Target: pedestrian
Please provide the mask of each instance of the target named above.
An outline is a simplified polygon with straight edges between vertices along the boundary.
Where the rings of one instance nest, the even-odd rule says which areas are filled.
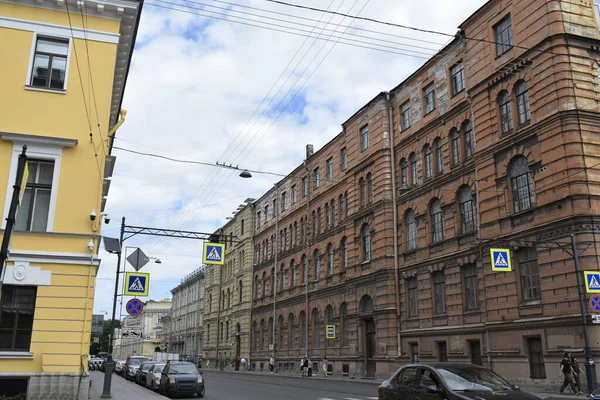
[[[304,371],[304,356],[301,360],[299,365],[300,365],[301,376],[303,377],[305,376]]]
[[[325,377],[328,377],[328,370],[327,357],[325,356],[322,363],[322,369]]]
[[[269,361],[269,366],[271,374],[272,373],[274,373],[274,365],[275,361],[273,357],[271,357]]]
[[[573,376],[578,395],[583,394],[582,390],[581,389],[581,380],[580,378],[581,370],[577,361],[575,357],[573,355],[571,358],[571,365],[574,373]]]
[[[570,359],[571,354],[565,351],[564,356],[561,362],[559,372],[559,377],[564,376],[563,384],[559,390],[560,393],[563,393],[564,390],[568,385],[575,395],[577,392],[574,385],[573,374],[573,370]]]
[[[303,360],[303,375],[304,377],[308,377],[308,368],[309,364],[308,360],[308,356],[305,356]]]
[[[242,367],[242,371],[245,371],[246,367],[246,360],[243,356],[240,361]]]
[[[207,370],[208,369],[210,365],[210,362],[207,358],[206,365]]]
[[[220,370],[223,371],[224,371],[225,361],[222,357],[220,360]]]
[[[308,359],[308,377],[312,377],[312,363],[310,359]]]

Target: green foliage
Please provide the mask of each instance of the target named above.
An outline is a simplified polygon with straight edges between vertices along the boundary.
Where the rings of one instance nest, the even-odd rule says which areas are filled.
[[[26,400],[26,395],[25,393],[21,393],[15,396],[0,396],[0,400]]]
[[[93,337],[92,335],[90,346],[90,350],[89,355],[97,355],[99,352],[108,350],[111,320],[103,320],[103,331],[99,338],[99,343],[94,343],[93,341]],[[121,320],[115,320],[115,328],[121,328]],[[3,399],[0,398],[0,400],[5,400]]]

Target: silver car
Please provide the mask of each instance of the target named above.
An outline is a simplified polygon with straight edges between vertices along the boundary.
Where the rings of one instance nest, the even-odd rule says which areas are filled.
[[[158,391],[159,385],[160,383],[161,373],[164,368],[166,364],[162,363],[159,364],[155,364],[151,366],[146,375],[146,387],[154,391]]]
[[[122,374],[122,370],[125,362],[125,360],[120,359],[116,359],[115,358],[114,363],[115,361],[114,372],[118,374]]]

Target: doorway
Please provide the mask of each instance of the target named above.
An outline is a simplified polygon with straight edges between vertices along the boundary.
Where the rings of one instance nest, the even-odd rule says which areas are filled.
[[[375,377],[376,365],[375,361],[376,341],[376,334],[375,323],[373,319],[365,320],[365,342],[366,348],[367,370],[366,368],[367,377]]]

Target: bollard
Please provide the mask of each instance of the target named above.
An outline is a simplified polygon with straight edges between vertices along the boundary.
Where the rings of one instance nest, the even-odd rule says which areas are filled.
[[[108,355],[108,356],[104,364],[105,367],[104,376],[103,392],[100,398],[111,398],[111,384],[113,372],[115,364],[114,359],[113,361],[112,355]]]

